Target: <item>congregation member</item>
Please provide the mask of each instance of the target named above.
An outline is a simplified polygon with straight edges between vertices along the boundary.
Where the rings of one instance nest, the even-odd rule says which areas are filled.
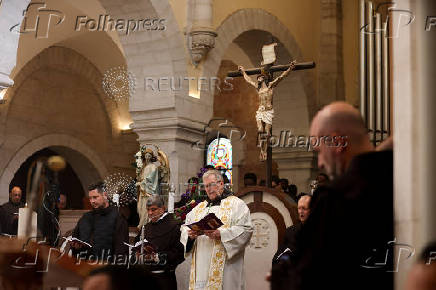
[[[13,235],[17,235],[18,226],[19,208],[24,207],[24,203],[21,201],[22,195],[22,191],[20,187],[14,186],[10,192],[9,197],[9,201],[0,207],[0,229],[2,234]]]
[[[180,230],[181,222],[175,219],[174,215],[166,212],[163,198],[158,195],[153,195],[147,199],[146,204],[149,222],[144,225],[139,234],[136,240],[142,240],[141,235],[153,246],[155,252],[151,253],[153,262],[147,264],[147,269],[154,278],[158,285],[160,290],[173,290],[177,289],[177,282],[175,272],[176,266],[184,261],[184,248],[180,241]]]
[[[181,241],[184,246],[185,251],[185,255],[192,255],[189,289],[217,289],[230,290],[245,289],[244,266],[244,258],[245,248],[249,242],[253,231],[250,215],[250,211],[244,201],[236,197],[229,191],[225,190],[222,176],[217,170],[209,170],[203,176],[203,180],[208,198],[196,206],[186,217],[185,224],[181,228]],[[205,231],[203,232],[190,230],[187,225],[199,221],[209,213],[213,213],[222,221],[223,225],[216,230]]]
[[[244,175],[244,187],[251,186],[256,186],[257,184],[257,178],[256,174],[250,172],[245,174]]]
[[[273,259],[273,264],[275,264],[282,260],[286,261],[286,260],[291,258],[293,253],[297,251],[296,239],[298,234],[301,229],[301,227],[307,219],[310,213],[310,207],[311,195],[305,194],[300,194],[297,199],[297,205],[298,216],[301,223],[297,223],[287,228],[285,232],[285,236],[284,240],[280,246],[279,246],[277,251]]]
[[[156,279],[148,272],[144,270],[142,266],[132,266],[128,268],[124,266],[116,265],[109,265],[97,268],[91,271],[83,283],[82,288],[84,290],[134,290],[151,289],[162,290],[158,286]]]
[[[271,279],[286,279],[285,287],[279,289],[297,289],[301,290],[312,289],[374,289],[393,290],[392,257],[387,256],[389,242],[393,241],[393,156],[392,151],[375,152],[369,140],[366,128],[358,110],[346,103],[338,102],[328,105],[318,112],[311,125],[311,136],[324,137],[324,141],[335,136],[346,138],[347,146],[335,146],[326,142],[322,142],[313,148],[318,154],[318,167],[327,173],[331,182],[320,189],[312,199],[311,213],[301,230],[297,242],[298,251],[286,276],[275,277]],[[384,260],[384,264],[377,263]]]
[[[109,206],[108,196],[103,182],[92,184],[88,187],[89,192],[88,194],[92,209],[91,211],[86,213],[81,217],[73,231],[72,236],[93,246],[89,247],[85,244],[81,242],[71,242],[73,253],[81,259],[87,258],[93,260],[98,259],[102,259],[106,260],[119,255],[128,255],[128,249],[126,244],[129,239],[129,234],[127,221],[118,211],[115,207]]]
[[[61,193],[60,192],[59,198],[56,203],[56,205],[59,210],[63,210],[67,208],[67,196],[65,194]]]

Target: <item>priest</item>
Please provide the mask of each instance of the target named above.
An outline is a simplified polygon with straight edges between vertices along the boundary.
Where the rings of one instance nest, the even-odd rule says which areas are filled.
[[[245,248],[250,240],[253,230],[250,216],[250,212],[244,201],[232,195],[232,193],[224,189],[223,176],[216,170],[209,170],[203,176],[203,181],[208,198],[196,206],[186,217],[185,224],[181,228],[181,241],[184,246],[185,252],[185,256],[192,255],[189,289],[219,289],[228,290],[245,289],[244,269],[244,256]],[[199,221],[209,213],[213,213],[222,221],[223,225],[215,230],[199,232],[191,230],[187,225]]]

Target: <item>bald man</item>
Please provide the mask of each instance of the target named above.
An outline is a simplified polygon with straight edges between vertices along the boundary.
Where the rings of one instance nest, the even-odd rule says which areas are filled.
[[[311,202],[311,213],[301,230],[297,240],[298,252],[280,288],[274,289],[380,289],[387,290],[394,289],[391,270],[392,258],[387,244],[393,240],[393,158],[392,151],[376,152],[371,144],[363,121],[358,110],[346,103],[337,102],[328,105],[318,112],[312,122],[310,133],[315,140],[313,148],[318,154],[318,167],[327,173],[332,182],[319,189]],[[347,141],[339,144],[330,141],[336,138]]]
[[[11,191],[9,195],[9,201],[0,207],[0,217],[1,233],[9,235],[17,235],[18,221],[18,214],[19,208],[23,207],[24,203],[21,201],[22,195],[22,191],[20,187],[14,186]]]

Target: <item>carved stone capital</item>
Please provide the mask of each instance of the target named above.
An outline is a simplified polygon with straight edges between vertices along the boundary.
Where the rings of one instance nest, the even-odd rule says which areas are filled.
[[[215,38],[218,34],[213,31],[209,30],[194,30],[189,33],[190,39],[190,49],[191,59],[194,65],[196,66],[205,58],[207,54],[215,45]]]

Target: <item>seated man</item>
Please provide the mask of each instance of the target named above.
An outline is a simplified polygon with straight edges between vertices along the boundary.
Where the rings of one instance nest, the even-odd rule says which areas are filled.
[[[129,235],[127,222],[122,215],[120,215],[117,209],[109,205],[104,183],[100,182],[89,186],[89,197],[91,205],[93,209],[82,216],[73,232],[73,237],[92,245],[90,249],[86,244],[79,242],[72,242],[71,245],[74,249],[73,253],[81,259],[102,259],[106,260],[110,258],[115,259],[114,255],[128,255],[128,247],[123,243],[128,242]]]
[[[0,223],[1,223],[0,227],[1,233],[9,235],[17,235],[18,225],[18,213],[19,209],[25,205],[21,202],[22,192],[21,187],[14,186],[11,191],[9,195],[10,199],[7,203],[3,204],[0,208]]]
[[[148,268],[151,274],[155,279],[159,287],[155,289],[170,290],[177,289],[177,283],[175,273],[176,266],[184,261],[184,250],[183,246],[180,242],[180,227],[181,223],[175,219],[173,214],[165,213],[164,199],[158,195],[153,195],[146,200],[146,205],[149,221],[144,225],[136,240],[142,240],[141,235],[152,245],[156,252],[152,253],[153,261]]]

